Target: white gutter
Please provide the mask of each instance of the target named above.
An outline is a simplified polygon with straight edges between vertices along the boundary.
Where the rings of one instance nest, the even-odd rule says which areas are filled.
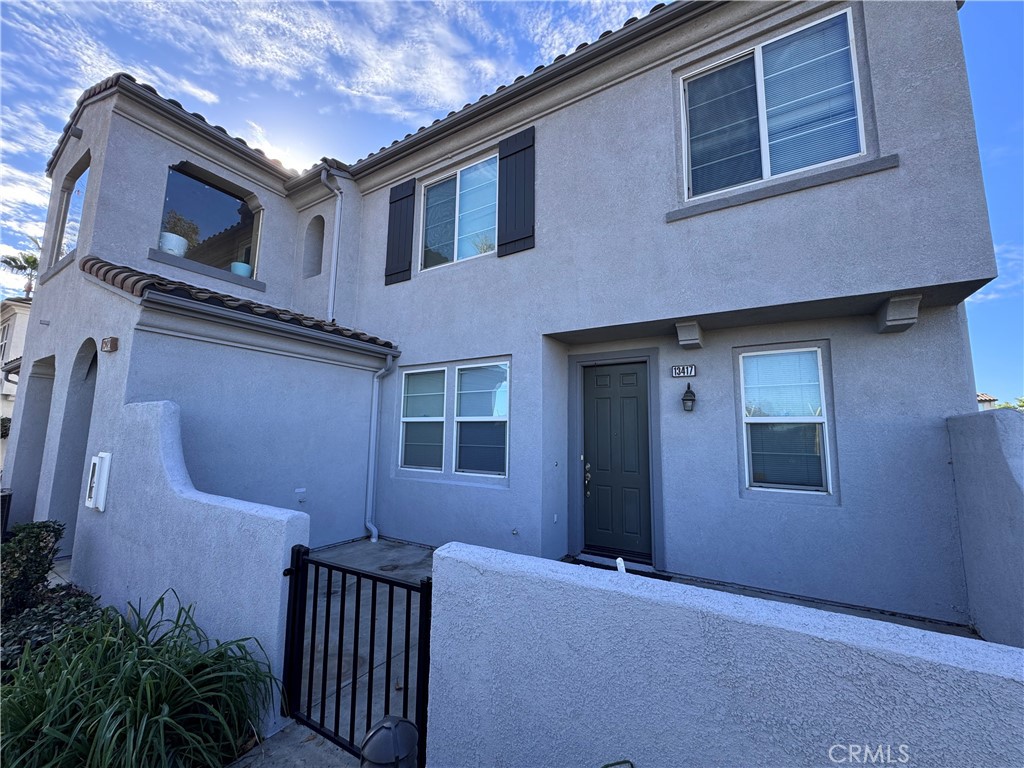
[[[331,262],[329,280],[327,310],[326,316],[331,322],[335,322],[336,281],[340,250],[340,243],[342,200],[343,195],[336,178],[343,175],[332,169],[324,168],[321,172],[320,181],[336,195],[336,200],[333,233],[333,240],[331,252]],[[327,182],[329,177],[332,183]]]
[[[368,458],[364,520],[364,525],[370,533],[370,541],[376,543],[378,539],[379,533],[374,523],[375,519],[375,498],[377,467],[377,445],[379,412],[379,392],[381,379],[392,371],[394,356],[388,353],[385,366],[374,375],[372,386]]]

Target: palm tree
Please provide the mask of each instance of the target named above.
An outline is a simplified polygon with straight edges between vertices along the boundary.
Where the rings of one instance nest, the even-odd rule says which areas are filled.
[[[27,251],[22,251],[16,256],[7,256],[0,258],[0,268],[13,273],[26,275],[28,279],[24,288],[25,296],[30,297],[34,287],[34,282],[38,274],[40,261],[39,257],[42,247],[38,238],[29,236],[35,248],[35,252]]]

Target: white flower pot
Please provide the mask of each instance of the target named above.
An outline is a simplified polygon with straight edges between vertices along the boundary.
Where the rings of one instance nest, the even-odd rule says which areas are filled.
[[[252,276],[252,266],[243,262],[232,262],[230,266],[230,270],[233,274],[249,278]]]
[[[165,231],[160,234],[158,242],[158,250],[178,257],[184,257],[188,247],[188,242],[184,237]]]

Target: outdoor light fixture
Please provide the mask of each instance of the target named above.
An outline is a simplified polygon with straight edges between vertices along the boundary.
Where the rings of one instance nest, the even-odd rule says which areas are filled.
[[[696,398],[696,394],[692,389],[690,384],[688,382],[687,388],[682,397],[683,410],[687,412],[692,412],[694,409]]]

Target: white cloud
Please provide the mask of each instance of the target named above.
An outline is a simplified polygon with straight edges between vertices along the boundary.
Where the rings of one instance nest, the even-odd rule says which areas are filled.
[[[309,152],[297,149],[288,144],[283,145],[271,140],[268,136],[264,127],[250,119],[247,123],[248,129],[243,137],[250,146],[261,149],[267,156],[278,160],[287,168],[295,170],[302,170],[310,165],[308,158]]]
[[[48,156],[55,146],[59,137],[59,131],[48,127],[43,121],[44,113],[28,104],[11,104],[5,101],[2,107],[2,120],[4,125],[3,138],[3,154]]]
[[[31,173],[23,171],[3,162],[0,166],[0,227],[4,230],[7,240],[13,239],[9,235],[19,235],[24,239],[29,236],[42,237],[46,212],[49,201],[50,183],[42,174]]]
[[[969,297],[968,301],[972,303],[980,303],[1013,297],[1020,298],[1024,292],[1024,245],[1017,243],[995,244],[995,252],[999,276],[980,291]]]
[[[536,48],[540,57],[539,63],[548,63],[561,54],[569,54],[582,43],[592,43],[604,30],[617,30],[630,17],[643,17],[653,3],[626,3],[615,0],[588,0],[560,3],[525,3],[517,7],[520,20],[518,25]]]

